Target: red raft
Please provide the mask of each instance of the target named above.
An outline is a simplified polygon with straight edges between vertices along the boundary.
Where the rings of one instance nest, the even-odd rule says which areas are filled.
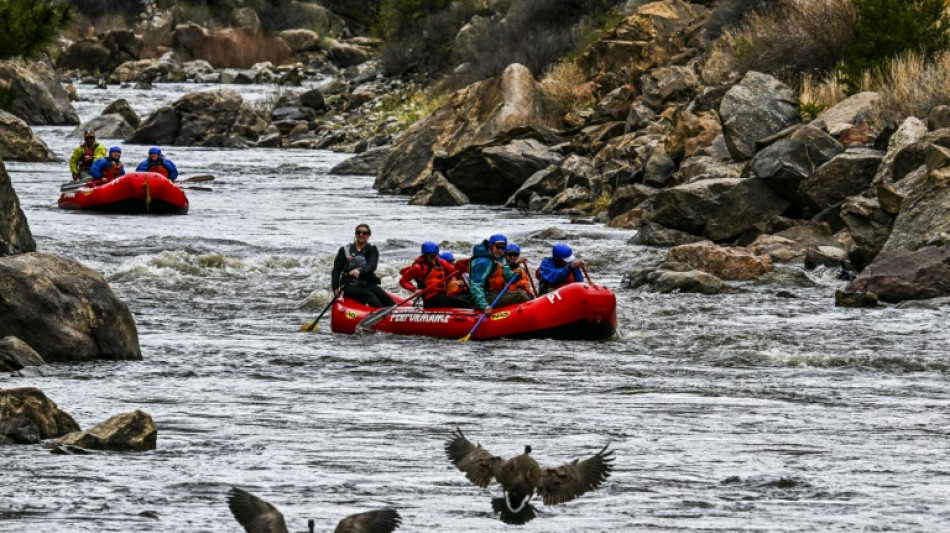
[[[483,340],[503,337],[524,339],[541,338],[568,340],[600,340],[612,337],[616,331],[616,298],[612,291],[604,287],[585,283],[573,283],[528,302],[497,309],[483,321],[471,338]],[[471,309],[422,309],[406,304],[395,309],[389,316],[373,326],[369,330],[394,334],[413,335],[461,339],[471,331],[482,314]],[[354,334],[360,321],[376,309],[342,297],[333,304],[330,329],[335,333]]]
[[[97,179],[70,189],[68,184],[58,200],[58,207],[64,209],[92,210],[117,213],[187,214],[189,206],[189,202],[183,190],[161,174],[150,172],[133,172],[108,181]]]

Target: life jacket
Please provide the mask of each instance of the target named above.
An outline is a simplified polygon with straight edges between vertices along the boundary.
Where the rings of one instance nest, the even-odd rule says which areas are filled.
[[[533,295],[533,290],[529,279],[526,277],[530,275],[525,268],[513,268],[512,270],[520,275],[519,279],[513,283],[509,289],[509,292],[514,292],[519,291],[524,292],[530,295]]]
[[[169,177],[169,172],[165,167],[163,163],[163,159],[160,158],[153,163],[150,158],[148,161],[148,171],[158,173],[162,175],[167,178]]]
[[[463,272],[451,277],[446,283],[446,294],[449,296],[456,296],[468,293],[469,291],[468,274]]]
[[[84,143],[81,146],[83,150],[83,156],[87,155],[90,156],[88,163],[83,159],[85,158],[80,158],[78,165],[77,165],[79,169],[89,170],[94,162],[95,152],[99,145],[100,144],[96,143],[91,147],[90,147]]]
[[[500,261],[493,260],[490,270],[485,279],[485,291],[491,293],[496,293],[501,291],[506,286],[507,282],[504,277],[504,270]],[[469,263],[469,271],[471,267]]]
[[[423,275],[414,279],[419,290],[435,286],[436,288],[429,291],[423,296],[425,300],[436,294],[447,292],[447,279],[450,274],[441,260],[437,260],[435,265],[430,264],[422,258],[418,258],[414,261],[413,266],[420,265],[423,269]]]
[[[539,295],[548,293],[562,287],[575,282],[573,269],[572,268],[564,281],[556,284],[550,284],[541,278],[540,273],[540,265],[535,271],[535,276],[538,280],[538,291]]]
[[[119,177],[122,166],[121,162],[110,158],[108,163],[105,168],[102,172],[102,178],[104,179],[111,180]]]

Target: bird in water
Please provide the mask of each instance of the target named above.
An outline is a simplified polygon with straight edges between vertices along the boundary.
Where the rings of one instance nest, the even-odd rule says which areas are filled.
[[[247,533],[289,533],[282,513],[278,509],[268,502],[248,492],[233,486],[228,493],[227,499],[229,508],[236,519],[244,528]],[[401,525],[401,518],[395,509],[380,509],[351,515],[341,519],[333,533],[390,533]],[[309,533],[313,533],[315,524],[312,518],[308,522]]]
[[[607,451],[608,444],[594,455],[583,460],[578,460],[553,468],[540,466],[531,455],[531,446],[526,446],[523,454],[507,459],[496,456],[466,438],[458,427],[444,446],[448,458],[471,482],[485,489],[495,478],[503,489],[503,498],[492,498],[492,507],[505,524],[522,525],[536,517],[536,508],[529,502],[536,492],[545,505],[561,504],[572,500],[587,492],[598,488],[608,477],[612,469],[613,451]]]

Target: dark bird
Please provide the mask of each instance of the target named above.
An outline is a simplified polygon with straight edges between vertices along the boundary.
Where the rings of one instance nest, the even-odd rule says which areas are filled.
[[[233,515],[244,528],[247,533],[289,533],[283,515],[278,509],[271,504],[248,492],[233,486],[228,493],[228,505]],[[333,533],[389,533],[395,530],[401,523],[401,518],[395,509],[381,509],[348,516],[339,522]],[[314,520],[310,519],[307,524],[310,533],[314,533]]]
[[[486,489],[493,479],[497,480],[504,492],[503,498],[492,498],[492,509],[500,515],[500,519],[507,524],[522,525],[536,517],[536,508],[529,502],[536,492],[545,505],[561,504],[572,500],[587,492],[598,488],[608,477],[612,468],[613,450],[607,451],[607,445],[594,455],[583,460],[576,460],[554,468],[542,467],[530,456],[531,447],[526,445],[524,453],[506,460],[494,455],[480,446],[469,441],[458,427],[444,446],[448,458],[471,482]]]

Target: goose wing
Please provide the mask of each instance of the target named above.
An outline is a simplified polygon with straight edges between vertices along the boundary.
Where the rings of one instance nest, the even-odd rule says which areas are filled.
[[[389,533],[398,528],[401,523],[401,517],[395,509],[380,509],[348,516],[341,520],[334,531],[334,533]]]
[[[596,489],[608,478],[612,468],[613,451],[607,451],[607,445],[596,454],[583,460],[576,460],[555,468],[544,468],[542,474],[538,491],[545,505],[559,504],[573,500],[588,491]]]
[[[496,474],[498,466],[503,462],[502,458],[494,455],[480,446],[469,441],[458,427],[445,445],[445,451],[448,458],[471,482],[482,488],[487,488]]]
[[[271,504],[248,492],[233,486],[228,493],[227,499],[229,508],[236,519],[244,528],[247,533],[287,533],[288,531],[283,515]]]

